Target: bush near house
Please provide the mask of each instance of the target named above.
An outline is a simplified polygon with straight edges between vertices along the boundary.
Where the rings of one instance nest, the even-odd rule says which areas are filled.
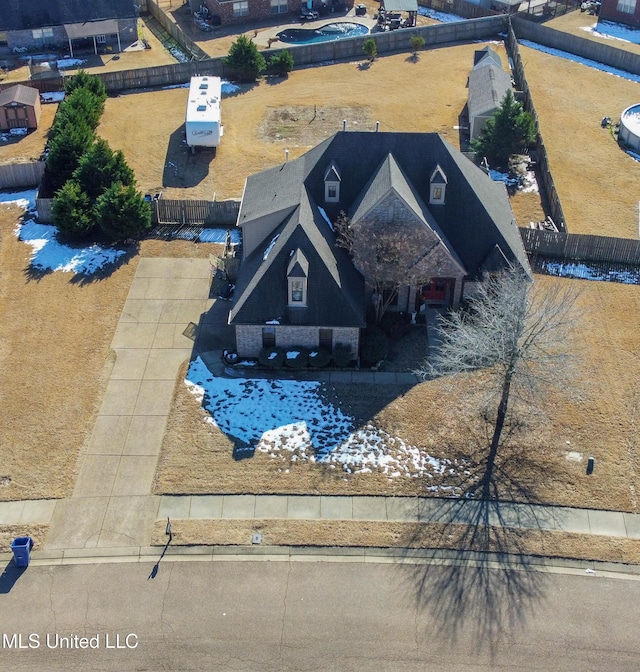
[[[287,349],[285,360],[285,364],[290,368],[298,370],[304,368],[308,365],[309,355],[309,350],[301,346]]]
[[[360,355],[363,366],[373,366],[387,357],[388,351],[388,345],[387,338],[383,330],[379,326],[372,325],[364,330],[361,338],[360,349]]]
[[[282,348],[274,347],[261,348],[258,358],[259,363],[264,367],[276,369],[282,367],[285,359],[285,352]]]
[[[347,367],[355,358],[351,350],[351,348],[348,344],[338,343],[333,348],[332,359],[335,366],[340,367]]]
[[[309,357],[308,361],[310,366],[316,368],[321,368],[327,366],[331,360],[331,355],[328,351],[323,348],[318,348],[313,350],[309,353]]]

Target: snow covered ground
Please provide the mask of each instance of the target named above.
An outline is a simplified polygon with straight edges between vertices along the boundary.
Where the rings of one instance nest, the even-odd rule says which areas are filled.
[[[457,22],[466,20],[464,17],[449,13],[441,12],[425,7],[418,7],[418,14],[424,16],[428,17],[434,20],[439,21],[443,23],[450,22]]]
[[[38,270],[72,272],[78,274],[89,275],[116,261],[125,251],[92,244],[84,246],[70,246],[59,243],[56,236],[58,230],[55,226],[44,224],[39,224],[29,217],[29,213],[33,213],[35,206],[36,190],[29,190],[20,192],[0,192],[0,204],[5,203],[15,204],[26,210],[25,218],[21,224],[17,226],[14,232],[18,238],[32,247],[31,266]]]
[[[636,75],[598,62],[593,60],[584,58],[564,51],[549,47],[527,40],[519,40],[519,44],[536,50],[556,56],[561,58],[579,63],[591,68],[596,69],[621,78],[636,82],[640,82],[640,75]]]
[[[626,284],[640,284],[640,270],[629,269],[623,270],[611,270],[605,271],[597,268],[593,265],[583,262],[578,262],[566,263],[550,261],[545,261],[541,265],[545,272],[551,275],[561,277],[574,278],[598,281],[608,281]]]
[[[595,36],[600,38],[618,40],[633,43],[640,44],[640,30],[635,29],[625,25],[608,21],[600,21],[590,26],[583,26],[582,31],[590,32]]]
[[[200,358],[191,362],[185,381],[191,392],[211,415],[210,422],[226,433],[275,458],[293,462],[304,461],[326,464],[333,469],[342,469],[345,474],[381,472],[391,478],[403,476],[431,478],[445,474],[456,474],[465,467],[447,459],[436,459],[422,449],[412,446],[369,423],[357,428],[353,419],[324,399],[320,382],[307,381],[248,379],[230,379],[215,377]],[[450,494],[456,494],[450,486],[433,485],[432,490]]]

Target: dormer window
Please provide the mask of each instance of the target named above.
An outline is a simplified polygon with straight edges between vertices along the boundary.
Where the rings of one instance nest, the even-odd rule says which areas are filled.
[[[324,175],[325,195],[324,202],[338,202],[340,199],[340,186],[341,178],[339,170],[336,163],[332,161],[326,170]]]
[[[288,299],[288,307],[306,307],[307,301],[308,261],[300,249],[297,249],[292,255],[287,269]]]
[[[438,164],[433,171],[430,178],[430,191],[429,204],[440,205],[445,205],[445,195],[447,183],[447,178],[440,166]]]

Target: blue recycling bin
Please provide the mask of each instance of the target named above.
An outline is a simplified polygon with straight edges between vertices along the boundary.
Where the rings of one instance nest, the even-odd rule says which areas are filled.
[[[17,537],[11,543],[11,548],[13,552],[16,566],[21,567],[28,567],[30,560],[30,553],[33,547],[33,541],[31,537]]]

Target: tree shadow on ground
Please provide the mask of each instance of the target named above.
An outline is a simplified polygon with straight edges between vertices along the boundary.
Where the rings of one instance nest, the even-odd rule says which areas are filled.
[[[116,271],[123,266],[128,264],[133,258],[139,254],[140,243],[137,240],[130,243],[114,246],[115,249],[121,250],[125,252],[102,266],[94,272],[90,273],[74,273],[69,282],[76,285],[84,286],[99,282],[108,278]]]
[[[503,634],[514,628],[525,626],[529,616],[544,598],[543,573],[538,571],[543,561],[530,555],[532,535],[562,525],[562,510],[545,508],[535,485],[543,480],[564,478],[560,467],[554,472],[548,463],[539,463],[517,445],[518,425],[509,428],[502,439],[498,460],[478,459],[478,449],[488,454],[492,428],[489,422],[484,435],[477,433],[470,438],[475,442],[465,459],[467,467],[456,491],[460,492],[461,499],[422,499],[417,503],[419,523],[402,545],[410,549],[429,549],[419,555],[427,562],[411,565],[408,588],[414,596],[419,609],[429,609],[439,626],[440,634],[454,640],[464,631],[473,633],[475,647],[493,653],[505,642]]]

